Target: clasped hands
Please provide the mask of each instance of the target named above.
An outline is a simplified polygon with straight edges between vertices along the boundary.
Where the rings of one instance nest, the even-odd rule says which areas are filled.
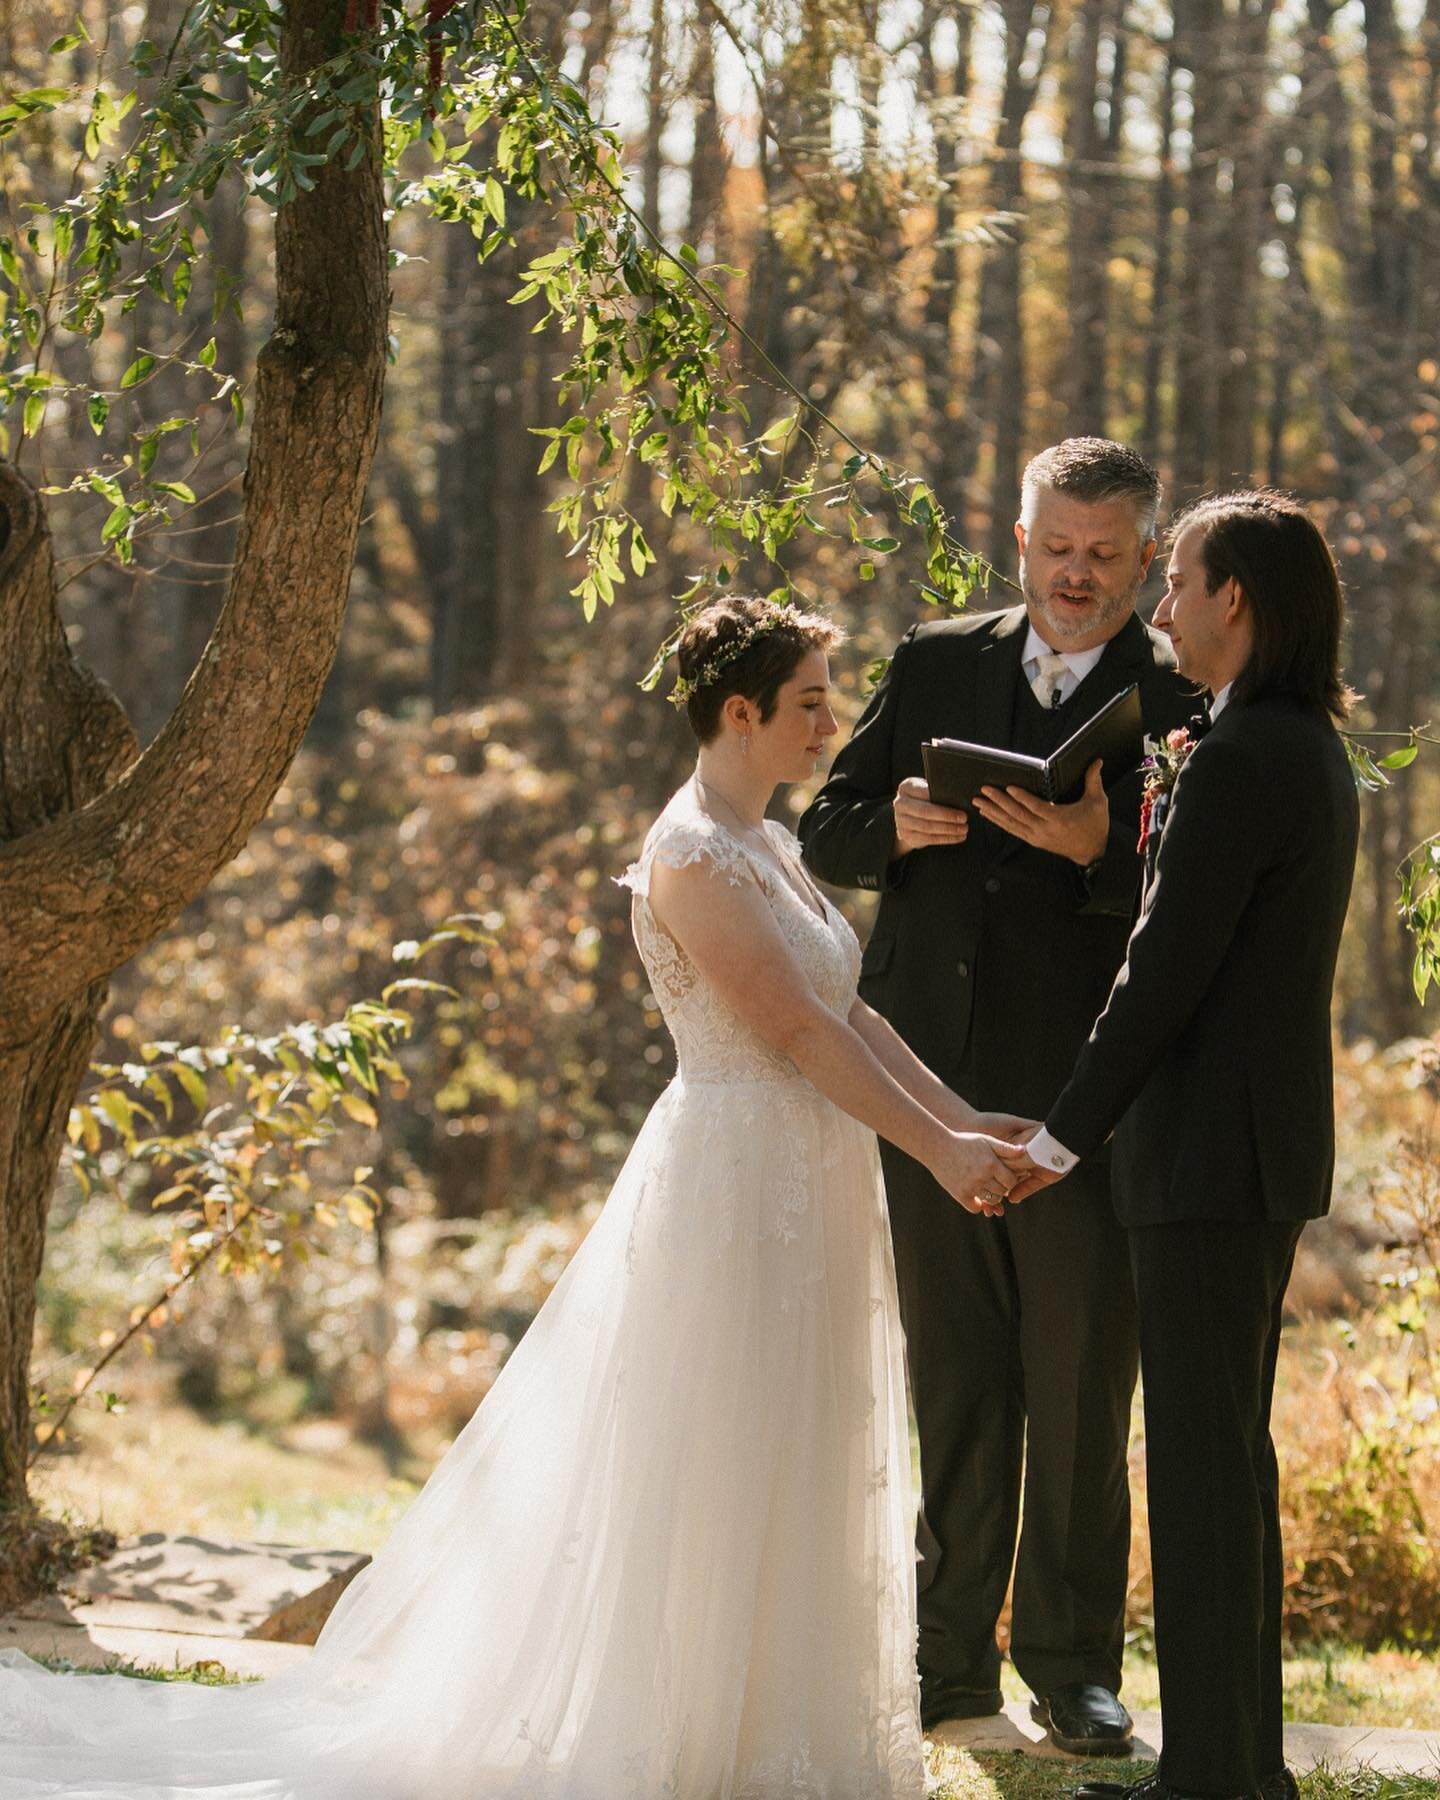
[[[1001,1217],[1007,1204],[1016,1204],[1034,1192],[1061,1179],[1058,1174],[1035,1164],[1028,1154],[1027,1143],[1041,1129],[1038,1121],[1000,1113],[979,1113],[968,1118],[960,1129],[946,1129],[946,1143],[931,1164],[932,1174],[966,1211],[992,1217]]]
[[[973,804],[982,818],[1033,847],[1061,856],[1083,868],[1103,856],[1109,837],[1109,811],[1102,780],[1103,764],[1098,759],[1087,771],[1084,793],[1077,801],[1064,804],[1051,803],[1019,787],[982,787]],[[910,777],[901,782],[893,803],[896,856],[939,845],[964,843],[969,831],[969,816],[965,810],[943,806],[930,800],[928,783],[922,778]]]

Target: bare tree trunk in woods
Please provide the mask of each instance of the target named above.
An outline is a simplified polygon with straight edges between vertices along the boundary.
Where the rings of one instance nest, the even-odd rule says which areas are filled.
[[[1172,481],[1174,500],[1179,504],[1195,496],[1208,482],[1216,431],[1216,388],[1222,352],[1216,334],[1216,283],[1229,258],[1221,254],[1226,222],[1220,206],[1216,177],[1224,139],[1224,112],[1217,68],[1226,22],[1221,0],[1177,0],[1174,8],[1175,60],[1191,74],[1190,100],[1193,110],[1190,161],[1184,186],[1186,221],[1178,283],[1174,442]]]
[[[667,119],[666,12],[665,0],[651,0],[651,15],[648,42],[647,95],[647,116],[642,165],[642,216],[652,232],[659,234],[661,223],[662,136]]]
[[[339,637],[360,510],[375,444],[385,367],[387,268],[377,117],[371,117],[369,153],[352,172],[333,162],[276,218],[276,326],[260,357],[242,525],[227,598],[212,639],[170,719],[138,761],[119,705],[72,660],[57,610],[50,538],[38,497],[10,466],[0,464],[0,1075],[0,1508],[23,1507],[29,1430],[27,1377],[44,1223],[69,1107],[85,1070],[109,973],[157,938],[243,844],[283,779],[317,704]],[[343,10],[331,0],[290,0],[281,29],[281,71],[291,79],[340,50]]]
[[[1102,165],[1103,141],[1096,118],[1101,44],[1110,9],[1102,0],[1079,5],[1072,18],[1068,54],[1065,188],[1067,200],[1067,305],[1069,324],[1067,434],[1105,436],[1107,318],[1106,289],[1109,248],[1107,175]]]
[[[1161,88],[1158,124],[1159,148],[1159,169],[1155,188],[1150,313],[1143,356],[1142,415],[1139,448],[1154,463],[1162,462],[1165,444],[1164,390],[1173,335],[1172,322],[1174,303],[1172,292],[1176,195],[1173,152],[1175,83],[1177,62],[1173,41],[1167,52]]]
[[[1266,110],[1254,100],[1269,84],[1269,33],[1275,0],[1246,0],[1239,18],[1229,22],[1221,88],[1229,192],[1224,273],[1216,288],[1216,326],[1221,358],[1217,369],[1214,474],[1221,484],[1248,484],[1254,477],[1257,290],[1262,229],[1267,209],[1266,182],[1268,155]]]
[[[696,46],[689,87],[694,109],[694,139],[691,161],[686,239],[699,250],[703,259],[707,252],[717,261],[725,260],[723,205],[726,161],[715,88],[715,52],[713,27],[704,11],[694,24]]]
[[[935,441],[933,472],[936,495],[951,519],[962,524],[966,516],[968,476],[974,461],[974,427],[967,393],[961,379],[955,335],[955,316],[962,280],[961,248],[958,240],[959,212],[956,188],[962,139],[959,109],[969,90],[974,13],[971,7],[944,2],[929,12],[921,27],[922,89],[928,107],[935,150],[937,185],[932,261],[921,334],[921,347],[930,429]],[[934,37],[941,20],[952,22],[956,35],[954,70],[943,70],[934,59]]]
[[[1002,569],[1013,561],[1013,521],[1016,514],[1025,426],[1026,362],[1022,304],[1023,211],[1025,202],[1021,145],[1043,68],[1053,14],[1038,0],[1002,0],[1006,65],[1001,115],[995,143],[990,196],[991,209],[1017,215],[1004,240],[986,252],[981,281],[976,357],[977,383],[984,417],[990,424],[993,453],[986,555]]]

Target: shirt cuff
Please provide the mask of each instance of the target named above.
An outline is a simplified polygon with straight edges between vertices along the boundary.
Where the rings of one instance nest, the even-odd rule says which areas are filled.
[[[1064,1175],[1076,1166],[1081,1158],[1061,1144],[1042,1126],[1041,1130],[1031,1139],[1026,1147],[1031,1159],[1038,1167]]]

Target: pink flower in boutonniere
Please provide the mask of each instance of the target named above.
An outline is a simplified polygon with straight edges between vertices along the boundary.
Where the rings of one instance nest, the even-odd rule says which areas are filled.
[[[1178,728],[1169,732],[1160,745],[1146,739],[1147,757],[1140,767],[1144,776],[1137,853],[1143,854],[1149,841],[1152,817],[1157,801],[1173,789],[1181,771],[1196,745],[1187,728]]]

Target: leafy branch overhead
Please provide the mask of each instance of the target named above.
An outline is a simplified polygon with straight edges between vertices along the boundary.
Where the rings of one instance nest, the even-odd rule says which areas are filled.
[[[125,66],[101,70],[90,92],[53,85],[18,95],[0,110],[0,139],[54,112],[80,113],[95,178],[55,207],[36,206],[23,234],[0,239],[0,415],[19,413],[18,443],[0,419],[0,451],[37,438],[50,408],[82,407],[100,437],[133,394],[167,368],[197,383],[206,402],[228,401],[240,426],[246,403],[233,372],[217,368],[213,335],[184,355],[143,347],[110,387],[61,375],[54,354],[57,332],[94,340],[148,291],[185,316],[208,233],[206,209],[227,169],[242,168],[253,194],[279,208],[314,185],[316,169],[337,159],[352,168],[365,150],[364,116],[380,101],[385,165],[396,209],[417,206],[473,232],[479,262],[510,242],[512,202],[542,202],[569,217],[570,236],[527,268],[514,303],[544,302],[531,330],[561,330],[574,346],[558,385],[564,421],[540,426],[543,469],[563,458],[570,487],[548,508],[584,563],[572,591],[589,619],[656,559],[633,507],[652,482],[667,516],[681,509],[709,534],[716,565],[694,586],[728,583],[747,554],[777,567],[779,599],[792,589],[779,558],[800,532],[851,543],[862,580],[912,532],[925,564],[921,592],[939,605],[959,605],[994,572],[956,540],[931,486],[855,443],[775,366],[729,311],[718,284],[735,271],[702,265],[692,245],[666,248],[627,200],[619,139],[596,123],[580,90],[544,64],[503,9],[460,4],[433,21],[391,5],[354,10],[357,29],[343,52],[288,85],[279,75],[276,14],[269,7],[193,5],[173,45],[143,43]],[[49,493],[90,491],[106,503],[101,539],[122,562],[131,560],[137,535],[162,528],[198,494],[194,477],[203,457],[197,414],[138,424],[114,451]],[[793,414],[751,437],[735,346],[742,337],[766,379],[797,401]],[[182,481],[154,478],[159,439],[188,429],[193,466]],[[221,282],[213,310],[240,305],[235,285]],[[57,55],[79,42],[84,26],[55,45]]]

